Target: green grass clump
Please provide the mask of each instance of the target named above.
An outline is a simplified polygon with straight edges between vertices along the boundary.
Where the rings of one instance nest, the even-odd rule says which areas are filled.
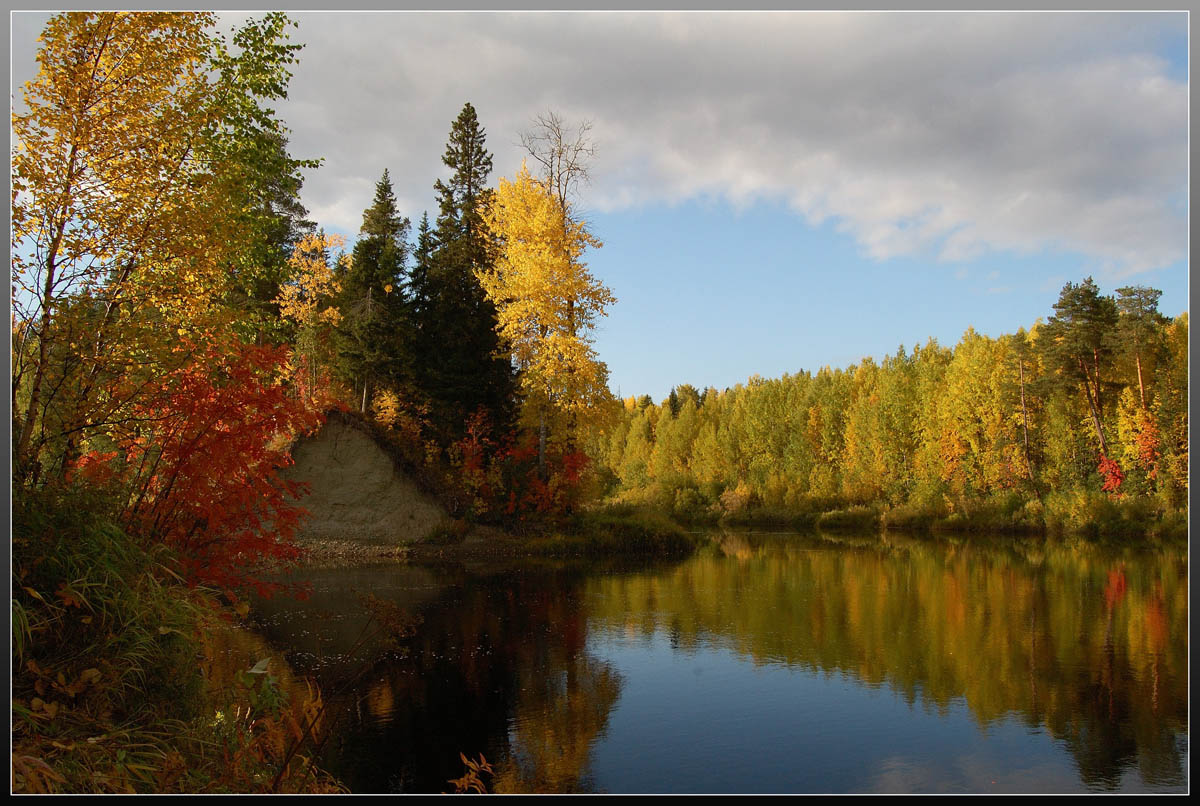
[[[1116,497],[1097,491],[1074,490],[1069,492],[1048,494],[1045,499],[1045,519],[1047,531],[1056,535],[1078,536],[1093,539],[1141,542],[1150,539],[1178,541],[1187,539],[1187,510],[1165,509],[1160,500],[1147,496],[1130,496]]]
[[[271,680],[247,677],[240,686],[215,692],[205,674],[206,640],[216,630],[220,612],[215,593],[186,586],[174,571],[174,559],[164,547],[141,542],[104,517],[96,499],[81,491],[13,491],[13,647],[12,712],[13,790],[19,792],[268,792],[281,768],[285,774],[280,789],[319,791],[333,786],[325,776],[291,775],[295,762],[283,759],[287,730],[282,697],[270,693]],[[213,714],[239,714],[236,728]]]
[[[893,529],[919,531],[929,531],[936,520],[946,515],[942,509],[931,506],[911,502],[892,507],[881,515],[881,524],[884,528]]]
[[[839,530],[874,530],[878,528],[880,519],[879,513],[874,507],[858,506],[844,509],[830,511],[818,516],[816,524],[818,529],[834,531]]]
[[[529,552],[546,556],[611,555],[628,554],[674,555],[690,553],[697,545],[696,539],[662,512],[621,504],[577,513],[563,529],[548,536],[531,539],[527,545]]]
[[[470,525],[465,519],[452,519],[435,527],[427,534],[422,542],[438,546],[445,546],[456,545],[462,542],[470,529]]]
[[[931,530],[938,533],[953,533],[962,534],[979,533],[1038,534],[1045,530],[1043,505],[1036,499],[1027,499],[1015,492],[1003,492],[983,498],[960,501],[958,509],[945,517],[935,519],[931,526]]]
[[[751,506],[725,515],[720,519],[720,523],[725,526],[739,528],[765,528],[807,530],[816,525],[819,515],[813,512],[791,510],[783,507],[755,507]]]

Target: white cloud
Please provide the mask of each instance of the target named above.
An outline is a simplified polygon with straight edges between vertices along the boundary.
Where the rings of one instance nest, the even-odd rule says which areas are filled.
[[[877,259],[923,252],[954,261],[1002,249],[1027,254],[1049,249],[1083,253],[1114,276],[1169,265],[1186,251],[1187,94],[1185,81],[1172,77],[1162,43],[1187,37],[1185,14],[606,14],[300,14],[296,40],[305,42],[288,101],[278,109],[293,130],[293,152],[326,159],[305,185],[305,201],[321,224],[355,232],[382,169],[389,167],[400,199],[414,220],[434,204],[432,191],[449,127],[465,100],[474,103],[495,155],[495,175],[512,174],[520,163],[518,133],[536,114],[552,107],[568,120],[591,119],[599,151],[584,206],[605,211],[711,195],[742,205],[762,198],[784,202],[814,225],[830,219]]]

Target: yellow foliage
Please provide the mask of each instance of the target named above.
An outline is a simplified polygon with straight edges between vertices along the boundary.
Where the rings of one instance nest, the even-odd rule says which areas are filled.
[[[310,234],[303,237],[294,250],[289,262],[292,269],[291,281],[282,288],[276,300],[280,307],[281,316],[293,320],[302,326],[313,327],[323,323],[337,326],[342,316],[332,302],[341,289],[339,280],[326,257],[327,252],[334,249],[344,250],[345,240],[341,235]]]
[[[387,428],[392,428],[396,423],[400,415],[400,405],[398,396],[390,390],[383,389],[377,391],[372,402],[372,408],[376,421]]]
[[[610,291],[587,271],[581,257],[587,247],[599,248],[602,244],[588,233],[583,223],[572,220],[546,186],[531,175],[524,164],[513,181],[501,178],[490,207],[484,211],[486,223],[502,242],[494,267],[477,273],[483,289],[497,309],[499,335],[510,348],[521,373],[520,382],[526,398],[526,416],[561,415],[576,423],[599,409],[611,396],[607,386],[607,366],[597,358],[588,335],[596,321],[615,300]]]
[[[209,13],[71,13],[51,17],[40,38],[39,75],[24,87],[25,110],[12,115],[12,298],[14,318],[25,323],[20,335],[34,348],[14,354],[13,380],[24,390],[15,449],[23,464],[51,440],[78,441],[92,430],[89,424],[113,422],[129,399],[108,393],[113,381],[135,370],[148,378],[171,371],[186,357],[178,348],[179,337],[202,335],[230,325],[230,315],[221,308],[229,283],[228,263],[245,234],[219,162],[207,158],[206,143],[224,113],[213,101],[214,80],[209,71],[216,17]],[[59,345],[67,346],[71,360],[63,362]]]

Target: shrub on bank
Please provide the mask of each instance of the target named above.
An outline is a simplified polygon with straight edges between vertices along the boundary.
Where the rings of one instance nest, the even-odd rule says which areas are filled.
[[[1128,496],[1116,498],[1101,492],[1077,490],[1065,493],[1051,493],[1045,497],[1045,520],[1047,531],[1056,535],[1077,535],[1094,539],[1144,539],[1148,537],[1171,540],[1187,538],[1187,512],[1178,510],[1163,511],[1160,501],[1148,496]]]
[[[881,525],[888,529],[894,529],[920,531],[928,531],[935,521],[946,516],[944,508],[914,503],[907,503],[890,508],[881,515]]]
[[[548,536],[531,540],[527,547],[534,553],[550,556],[634,554],[675,555],[687,553],[695,549],[696,540],[665,514],[657,511],[626,505],[617,505],[576,513],[565,529]]]
[[[815,512],[799,511],[781,507],[749,507],[723,517],[720,522],[725,526],[745,528],[753,527],[804,530],[812,528],[817,522],[819,516]]]
[[[77,490],[65,493],[13,491],[13,643],[12,728],[13,790],[19,792],[269,792],[278,774],[281,791],[329,791],[336,788],[323,774],[307,775],[307,759],[289,751],[296,719],[283,713],[287,703],[266,678],[246,678],[243,685],[215,692],[196,660],[204,655],[204,637],[212,633],[219,612],[214,594],[184,585],[175,571],[176,559],[161,545],[146,547],[96,513],[98,501]]]
[[[1044,528],[1042,505],[1037,499],[1027,500],[1016,492],[1011,491],[992,494],[984,498],[960,501],[958,508],[947,516],[934,519],[930,527],[931,531],[946,533],[996,532],[1014,534],[1033,534],[1042,532]]]
[[[819,529],[835,531],[836,530],[875,530],[879,524],[879,512],[872,507],[858,506],[845,509],[834,510],[823,514],[817,519],[816,524]]]

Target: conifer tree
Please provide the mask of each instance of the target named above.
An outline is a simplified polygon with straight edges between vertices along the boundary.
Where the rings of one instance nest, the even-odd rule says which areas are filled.
[[[514,373],[509,357],[502,351],[496,328],[496,309],[483,292],[476,275],[491,266],[492,239],[480,214],[493,193],[485,186],[493,165],[474,108],[468,102],[452,125],[443,161],[453,172],[448,181],[435,183],[440,208],[432,238],[432,251],[412,295],[421,302],[417,310],[418,355],[420,359],[416,367],[417,383],[433,404],[437,424],[446,436],[453,437],[462,432],[466,419],[483,407],[494,427],[507,432],[513,419]]]
[[[427,212],[423,212],[418,228],[414,254],[414,264],[410,272],[409,300],[414,318],[419,317],[421,312],[428,306],[429,274],[434,248],[434,238]]]
[[[386,169],[377,185],[373,204],[364,211],[363,224],[346,274],[342,281],[341,313],[342,319],[338,340],[339,370],[355,391],[356,399],[361,389],[360,407],[365,412],[372,390],[386,383],[403,383],[410,373],[410,331],[407,313],[406,286],[407,239],[410,223],[399,214],[389,175]]]
[[[1119,313],[1118,333],[1122,351],[1126,357],[1132,357],[1136,372],[1139,400],[1143,410],[1148,408],[1144,367],[1148,358],[1152,362],[1161,329],[1167,319],[1158,312],[1158,301],[1161,295],[1161,291],[1143,286],[1118,287],[1116,303]]]
[[[243,331],[250,330],[258,341],[284,341],[292,335],[275,302],[290,274],[290,259],[300,240],[313,234],[316,228],[299,196],[304,181],[300,170],[318,168],[320,159],[294,159],[288,152],[288,129],[262,101],[286,98],[292,66],[302,45],[288,43],[287,28],[297,26],[282,13],[272,12],[257,20],[251,19],[234,34],[231,48],[218,39],[213,60],[213,73],[219,77],[210,101],[224,112],[221,121],[212,127],[206,160],[224,165],[218,181],[236,198],[230,204],[248,236],[231,243],[230,286],[227,302],[247,319]]]
[[[1103,425],[1105,374],[1112,362],[1112,344],[1118,321],[1118,310],[1113,298],[1101,295],[1092,278],[1088,277],[1080,284],[1066,283],[1055,306],[1055,314],[1050,317],[1044,329],[1047,364],[1060,372],[1062,378],[1073,384],[1079,384],[1084,394],[1098,438],[1101,455],[1109,453]]]

